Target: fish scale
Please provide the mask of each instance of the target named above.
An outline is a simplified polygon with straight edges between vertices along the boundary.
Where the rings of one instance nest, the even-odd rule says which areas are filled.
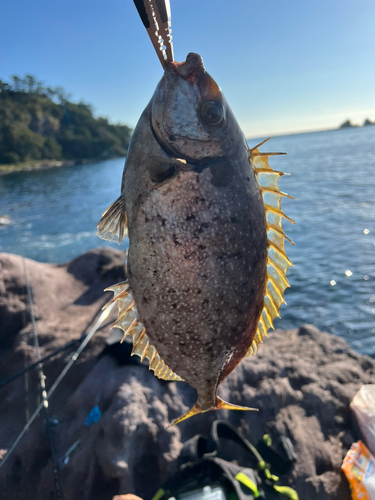
[[[244,357],[255,353],[279,314],[285,288],[289,286],[285,273],[291,264],[285,253],[282,217],[292,222],[281,210],[281,198],[289,195],[279,191],[277,183],[282,173],[270,169],[268,158],[279,153],[265,153],[258,151],[260,146],[250,149],[220,89],[204,68],[202,60],[197,54],[188,54],[185,64],[165,61],[165,73],[134,131],[124,170],[121,195],[104,214],[98,225],[98,235],[105,239],[120,241],[127,233],[129,237],[128,282],[111,287],[119,307],[119,318],[115,324],[133,339],[133,353],[149,360],[149,366],[159,378],[170,380],[185,380],[197,390],[198,401],[189,412],[172,423],[178,422],[195,414],[216,409],[249,409],[224,402],[218,395],[218,387]]]

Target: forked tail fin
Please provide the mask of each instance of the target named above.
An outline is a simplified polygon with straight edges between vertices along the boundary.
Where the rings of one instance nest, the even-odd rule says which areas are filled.
[[[195,415],[209,411],[216,410],[222,410],[227,409],[231,410],[254,411],[258,411],[258,409],[240,406],[225,402],[220,397],[216,396],[216,401],[215,406],[206,410],[202,410],[201,406],[198,402],[185,414],[172,421],[168,428],[181,422]]]

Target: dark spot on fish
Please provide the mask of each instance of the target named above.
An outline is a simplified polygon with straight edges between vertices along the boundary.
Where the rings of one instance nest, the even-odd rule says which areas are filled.
[[[205,250],[206,248],[206,246],[205,245],[199,244],[198,247],[200,250]]]
[[[175,141],[176,139],[176,137],[174,135],[170,135],[169,138],[170,141]]]
[[[155,270],[153,272],[154,274],[158,274],[156,273],[159,271]]]
[[[157,218],[159,222],[160,221],[162,226],[165,226],[166,219],[164,218],[159,214],[157,214]]]
[[[199,234],[203,232],[203,228],[204,229],[209,227],[209,224],[207,223],[203,223],[198,227],[197,231]]]
[[[236,216],[232,216],[230,219],[231,222],[235,224],[239,222],[238,218]]]
[[[202,203],[203,203],[207,200],[203,197],[195,197],[193,201],[194,201],[195,204]]]
[[[168,293],[176,293],[176,290],[172,289],[170,289],[169,288]]]
[[[177,307],[177,303],[173,303],[175,304],[172,304],[172,308],[176,308]]]
[[[207,304],[209,304],[209,300],[207,298],[202,301],[202,305]]]
[[[195,219],[195,215],[193,214],[190,215],[186,217],[186,221],[194,220]]]
[[[173,241],[175,245],[176,246],[180,246],[181,244],[178,240],[176,235],[174,233],[173,236]]]
[[[201,290],[197,290],[196,294],[201,294],[202,293]]]
[[[146,296],[143,296],[142,301],[144,303],[148,303],[148,300]]]

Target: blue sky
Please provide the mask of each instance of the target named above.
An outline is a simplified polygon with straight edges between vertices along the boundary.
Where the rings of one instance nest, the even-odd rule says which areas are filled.
[[[176,61],[183,61],[188,52],[197,52],[203,57],[206,68],[222,88],[241,126],[248,137],[333,128],[349,117],[355,123],[362,123],[365,117],[375,120],[375,1],[369,0],[171,0],[173,37]],[[0,79],[6,79],[13,74],[32,74],[50,86],[63,86],[77,100],[82,99],[93,104],[96,114],[134,127],[162,74],[161,66],[131,0],[14,0],[2,3],[0,26]]]

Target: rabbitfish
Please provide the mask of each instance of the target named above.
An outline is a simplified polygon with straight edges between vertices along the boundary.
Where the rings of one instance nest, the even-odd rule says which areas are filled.
[[[115,324],[133,339],[133,353],[149,359],[149,366],[159,378],[170,380],[184,380],[196,389],[198,398],[195,406],[175,423],[197,413],[218,409],[247,409],[224,402],[218,395],[218,387],[246,355],[253,354],[278,315],[284,291],[288,284],[285,275],[291,263],[285,254],[280,201],[285,194],[279,191],[277,182],[282,173],[271,170],[267,158],[273,153],[260,153],[257,147],[250,149],[238,124],[219,87],[207,72],[199,55],[190,52],[184,63],[166,62],[165,72],[133,133],[123,176],[121,196],[107,209],[98,225],[98,235],[105,239],[121,241],[127,233],[129,238],[128,282],[110,287],[119,306],[119,318]]]

